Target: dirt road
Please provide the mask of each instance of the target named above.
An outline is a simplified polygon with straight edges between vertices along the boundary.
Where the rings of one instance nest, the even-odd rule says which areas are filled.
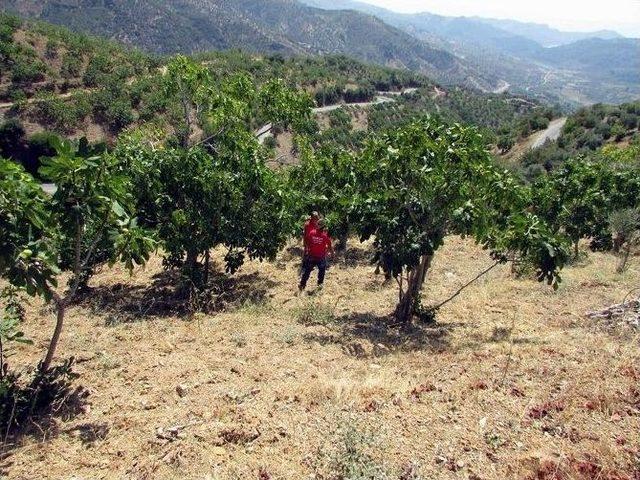
[[[395,97],[416,92],[418,88],[407,88],[397,92],[381,91],[377,92],[377,95],[373,101],[368,102],[346,103],[341,103],[318,107],[312,109],[313,114],[320,114],[325,113],[345,107],[360,107],[364,108],[380,104],[392,102],[396,102]],[[266,138],[273,136],[271,131],[272,129],[272,124],[270,123],[261,127],[255,131],[255,135],[258,139],[260,144],[263,144]]]
[[[552,141],[558,139],[563,128],[567,120],[565,116],[551,121],[547,129],[537,134],[530,149],[535,149],[540,147],[544,145],[547,141]]]

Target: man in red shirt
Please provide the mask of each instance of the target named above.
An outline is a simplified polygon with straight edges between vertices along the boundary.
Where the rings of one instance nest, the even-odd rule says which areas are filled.
[[[305,240],[306,251],[307,253],[303,261],[303,270],[301,280],[299,286],[299,291],[302,292],[306,288],[307,282],[314,268],[318,267],[318,288],[321,289],[323,284],[327,266],[327,254],[333,254],[332,241],[326,229],[325,220],[318,220],[316,228],[310,228]]]

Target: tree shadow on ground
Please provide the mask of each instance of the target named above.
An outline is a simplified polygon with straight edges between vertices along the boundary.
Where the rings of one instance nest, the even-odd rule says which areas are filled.
[[[361,244],[355,244],[358,246],[349,246],[346,250],[336,251],[335,255],[330,261],[331,264],[337,267],[349,268],[361,265],[374,265],[372,261],[374,254],[373,249]],[[304,251],[301,245],[294,245],[286,248],[283,253],[279,261],[285,263],[296,261],[302,261]]]
[[[362,246],[357,247],[350,247],[343,251],[337,253],[335,259],[335,263],[337,267],[350,268],[363,265],[368,266],[374,266],[373,260],[374,254],[373,249]]]
[[[71,379],[67,381],[60,379],[46,387],[46,391],[40,393],[44,398],[53,397],[41,406],[34,400],[36,411],[31,413],[14,426],[10,432],[3,431],[0,440],[0,479],[9,476],[10,469],[13,464],[11,457],[14,451],[24,444],[25,440],[30,439],[37,442],[43,442],[56,437],[65,432],[59,427],[63,424],[86,412],[86,407],[90,391],[81,386],[72,386]]]
[[[163,318],[175,316],[189,316],[199,312],[209,313],[234,310],[248,304],[257,305],[266,303],[272,295],[271,291],[280,283],[257,272],[231,276],[217,271],[211,273],[211,279],[206,287],[196,290],[184,288],[184,279],[178,270],[167,270],[153,276],[153,281],[148,285],[131,285],[120,283],[112,285],[102,285],[91,288],[78,299],[77,303],[90,308],[93,313],[107,316],[106,324],[110,325],[137,321],[156,317]]]
[[[423,325],[419,324],[398,325],[392,316],[379,316],[369,313],[352,313],[333,318],[331,322],[323,325],[328,328],[323,332],[308,332],[303,337],[306,342],[316,342],[322,345],[334,344],[339,345],[346,354],[359,358],[380,357],[394,353],[415,351],[440,352],[446,351],[449,347],[449,336],[451,331],[462,324],[455,323]]]
[[[65,430],[64,433],[73,437],[77,437],[84,446],[88,447],[93,445],[97,442],[105,439],[110,431],[110,426],[106,423],[84,423]]]

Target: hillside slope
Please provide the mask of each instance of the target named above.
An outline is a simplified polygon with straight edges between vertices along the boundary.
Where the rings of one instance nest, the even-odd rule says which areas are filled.
[[[90,294],[70,309],[60,351],[77,359],[78,382],[89,394],[72,414],[52,420],[12,447],[0,464],[0,473],[17,480],[40,478],[173,479],[328,479],[345,470],[380,473],[360,478],[421,479],[631,479],[638,470],[640,411],[638,341],[631,331],[612,329],[585,317],[585,312],[618,302],[640,281],[637,259],[626,275],[614,275],[615,256],[596,252],[586,262],[566,269],[558,292],[531,279],[511,277],[508,266],[497,269],[439,312],[436,324],[400,329],[388,317],[398,296],[395,284],[383,284],[367,261],[367,246],[358,246],[334,263],[327,275],[324,292],[314,297],[293,298],[298,264],[295,248],[283,252],[274,263],[249,262],[232,280],[219,273],[218,280],[225,285],[220,311],[187,317],[171,309],[171,287],[176,279],[165,271],[158,256],[132,277],[120,267],[97,274]],[[458,238],[450,238],[436,256],[425,294],[426,305],[443,299],[493,262],[484,250]],[[11,360],[14,367],[33,365],[46,342],[51,324],[50,314],[37,303],[30,307],[23,329],[36,346],[21,346]]]
[[[89,32],[126,42],[156,53],[184,52],[189,53],[217,49],[239,48],[260,53],[309,54],[341,53],[369,62],[421,71],[442,82],[467,83],[471,77],[475,83],[489,90],[496,82],[492,75],[482,76],[462,60],[450,53],[430,46],[424,42],[371,16],[356,12],[331,12],[306,6],[292,0],[182,0],[135,2],[128,0],[99,1],[95,0],[62,1],[58,0],[9,0],[3,3],[3,8],[27,16],[67,26],[75,30]]]
[[[72,32],[67,29],[42,22],[23,21],[15,17],[0,14],[0,29],[3,33],[4,56],[0,60],[0,155],[19,161],[35,174],[39,156],[48,154],[48,139],[53,134],[74,138],[86,137],[92,142],[112,142],[123,129],[136,127],[149,122],[164,126],[176,108],[163,93],[162,74],[165,59],[155,57],[120,44]],[[274,78],[282,78],[287,84],[310,93],[319,106],[372,101],[380,91],[394,93],[396,101],[361,112],[361,121],[367,117],[371,120],[355,138],[353,132],[330,130],[323,140],[340,140],[349,144],[363,140],[369,131],[377,131],[425,114],[438,114],[447,121],[468,123],[482,127],[488,141],[494,142],[498,135],[514,134],[535,117],[545,114],[539,103],[507,94],[484,94],[468,88],[439,86],[427,77],[414,71],[366,64],[344,56],[276,56],[234,51],[200,53],[195,58],[207,66],[217,79],[241,72],[248,74],[258,84]],[[414,92],[409,97],[396,95],[408,87]],[[258,113],[252,128],[264,126]]]
[[[504,157],[512,162],[518,162],[527,177],[533,177],[562,163],[568,159],[579,155],[590,156],[603,148],[616,148],[622,146],[635,145],[636,151],[640,143],[640,101],[615,106],[599,104],[583,108],[568,117],[556,139],[537,146],[538,148],[531,148],[535,143],[535,137],[531,137],[518,145]],[[632,161],[640,162],[640,158],[636,158]]]

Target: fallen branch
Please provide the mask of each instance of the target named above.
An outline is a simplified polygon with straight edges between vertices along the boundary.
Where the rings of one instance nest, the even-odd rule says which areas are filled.
[[[488,273],[503,262],[499,260],[481,272],[475,277],[471,280],[462,286],[452,295],[448,298],[437,305],[429,308],[429,310],[434,311],[438,310],[461,294],[465,289],[475,282]]]
[[[633,292],[640,290],[640,289],[634,289],[627,293],[624,298],[623,302],[618,304],[614,304],[599,310],[589,312],[585,315],[591,319],[617,321],[618,323],[627,324],[636,328],[640,328],[640,297],[631,300],[627,300]]]

